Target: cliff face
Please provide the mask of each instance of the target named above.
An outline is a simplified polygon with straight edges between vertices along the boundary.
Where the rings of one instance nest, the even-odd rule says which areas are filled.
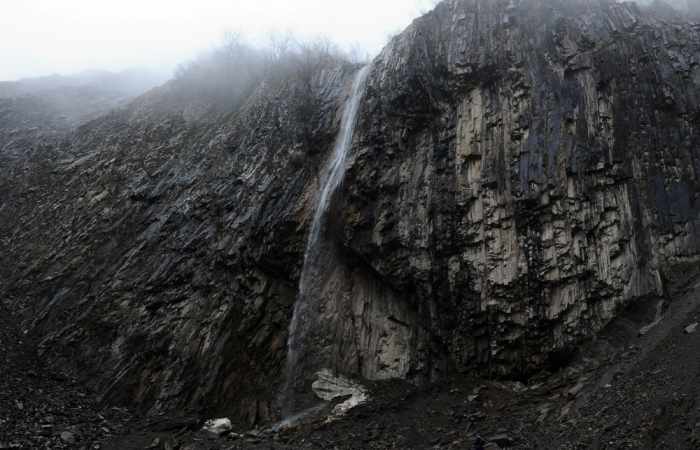
[[[700,63],[698,25],[684,24],[669,25],[641,14],[634,4],[577,1],[561,2],[507,2],[448,1],[417,22],[388,46],[375,63],[358,134],[358,144],[341,205],[344,244],[381,275],[383,280],[428,314],[421,314],[443,354],[456,369],[487,367],[499,374],[527,373],[542,366],[551,354],[568,348],[601,328],[624,305],[637,298],[663,293],[664,281],[680,264],[698,261],[698,237],[698,138]]]
[[[14,163],[16,177],[5,184],[0,209],[1,263],[3,300],[26,318],[25,326],[41,339],[40,352],[59,363],[76,364],[88,381],[109,402],[141,406],[155,412],[178,407],[219,409],[255,420],[267,418],[285,360],[287,330],[305,243],[305,232],[317,187],[314,178],[337,129],[337,111],[342,105],[353,68],[341,67],[317,72],[308,92],[296,83],[260,87],[238,112],[224,116],[207,114],[203,105],[182,104],[170,85],[150,93],[129,106],[79,128],[58,145],[46,150],[41,142],[27,149],[27,158]],[[313,99],[314,115],[301,117],[297,112],[302,96]]]
[[[326,236],[333,245],[314,290],[320,296],[319,325],[307,342],[309,372],[320,363],[345,373],[375,379],[401,377],[423,382],[453,371],[475,370],[516,377],[565,360],[578,342],[597,333],[622,307],[642,297],[662,295],[666,281],[680,268],[697,266],[699,253],[700,28],[697,24],[664,22],[630,4],[579,0],[509,1],[447,0],[395,38],[372,65],[343,185],[333,197]],[[11,160],[12,182],[3,174],[0,204],[0,289],[3,301],[20,312],[48,358],[77,364],[109,401],[142,405],[152,411],[188,407],[237,412],[251,421],[269,419],[283,376],[287,335],[321,170],[331,150],[355,68],[341,67],[319,70],[303,93],[312,100],[300,115],[300,88],[292,82],[277,86],[261,85],[237,113],[208,116],[177,105],[166,86],[103,118],[87,124],[50,149],[27,143],[30,159]]]

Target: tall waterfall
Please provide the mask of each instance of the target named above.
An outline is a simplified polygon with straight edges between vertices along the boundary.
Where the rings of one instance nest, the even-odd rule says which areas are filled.
[[[353,83],[351,95],[345,104],[339,132],[332,155],[321,177],[321,188],[305,252],[303,269],[300,278],[299,291],[289,331],[285,384],[283,390],[283,414],[287,416],[294,412],[295,390],[299,382],[303,382],[306,352],[314,351],[306,343],[309,333],[319,321],[318,313],[323,301],[317,288],[324,271],[332,271],[334,260],[331,241],[324,237],[323,230],[326,220],[331,197],[342,181],[345,174],[347,156],[352,144],[360,104],[370,66],[366,66],[357,73]]]

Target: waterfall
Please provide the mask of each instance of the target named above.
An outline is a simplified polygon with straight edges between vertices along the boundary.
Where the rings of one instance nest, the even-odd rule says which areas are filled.
[[[331,157],[321,176],[321,187],[305,252],[303,268],[301,272],[298,295],[289,329],[285,384],[282,393],[283,413],[286,417],[294,412],[295,385],[304,377],[304,353],[311,350],[305,344],[308,333],[314,326],[319,317],[314,317],[318,310],[320,300],[318,292],[314,292],[317,280],[323,276],[323,271],[331,271],[334,260],[331,241],[324,239],[323,229],[326,219],[331,197],[342,181],[345,174],[347,156],[352,144],[360,104],[370,66],[366,66],[357,73],[353,83],[351,95],[344,107],[340,128]]]

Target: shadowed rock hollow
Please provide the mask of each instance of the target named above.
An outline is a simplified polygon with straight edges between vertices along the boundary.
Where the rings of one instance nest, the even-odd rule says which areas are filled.
[[[372,63],[344,182],[331,201],[327,238],[335,244],[325,275],[319,278],[323,324],[309,340],[309,369],[318,363],[349,376],[382,379],[398,377],[425,383],[460,371],[519,378],[568,360],[577,344],[594,335],[628,303],[662,294],[678,270],[697,267],[699,251],[700,25],[686,21],[663,19],[630,3],[580,0],[447,0],[395,38]],[[206,106],[182,101],[173,82],[54,141],[28,138],[25,153],[0,133],[0,287],[2,301],[21,316],[43,355],[58,364],[75,365],[108,402],[139,406],[150,413],[190,408],[234,415],[253,423],[271,420],[284,374],[287,336],[309,229],[315,208],[319,174],[331,152],[345,101],[358,67],[339,63],[320,68],[303,87],[296,81],[260,85],[239,110],[231,114],[206,113]]]

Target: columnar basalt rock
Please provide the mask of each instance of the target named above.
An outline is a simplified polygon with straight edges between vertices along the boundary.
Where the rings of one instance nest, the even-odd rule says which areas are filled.
[[[373,379],[400,377],[423,383],[454,371],[478,371],[517,378],[562,360],[581,340],[591,337],[626,305],[642,297],[661,295],[676,269],[699,263],[700,24],[660,18],[631,4],[604,0],[447,0],[391,41],[371,66],[345,180],[331,200],[327,232],[336,246],[322,287],[322,323],[333,324],[335,332],[313,343],[319,355],[334,356],[334,372]],[[318,175],[333,147],[341,112],[357,67],[347,66],[320,69],[304,92],[314,97],[299,117],[299,86],[262,84],[239,111],[230,115],[208,114],[205,104],[180,104],[172,83],[149,93],[127,107],[82,126],[55,144],[26,140],[28,159],[14,141],[11,159],[0,145],[0,162],[11,170],[0,173],[0,298],[22,316],[48,358],[77,365],[108,401],[141,406],[152,413],[181,407],[209,411],[211,417],[237,416],[253,422],[271,419],[284,375],[287,333],[318,187]]]
[[[618,310],[637,298],[663,294],[664,279],[678,263],[698,261],[698,143],[700,42],[697,25],[689,23],[666,24],[646,14],[630,3],[579,1],[454,1],[444,2],[392,41],[376,61],[358,134],[358,146],[340,210],[345,246],[377,271],[382,280],[430,311],[429,326],[445,358],[456,370],[484,369],[498,375],[528,374],[546,364],[549,355],[565,352],[600,329]]]

